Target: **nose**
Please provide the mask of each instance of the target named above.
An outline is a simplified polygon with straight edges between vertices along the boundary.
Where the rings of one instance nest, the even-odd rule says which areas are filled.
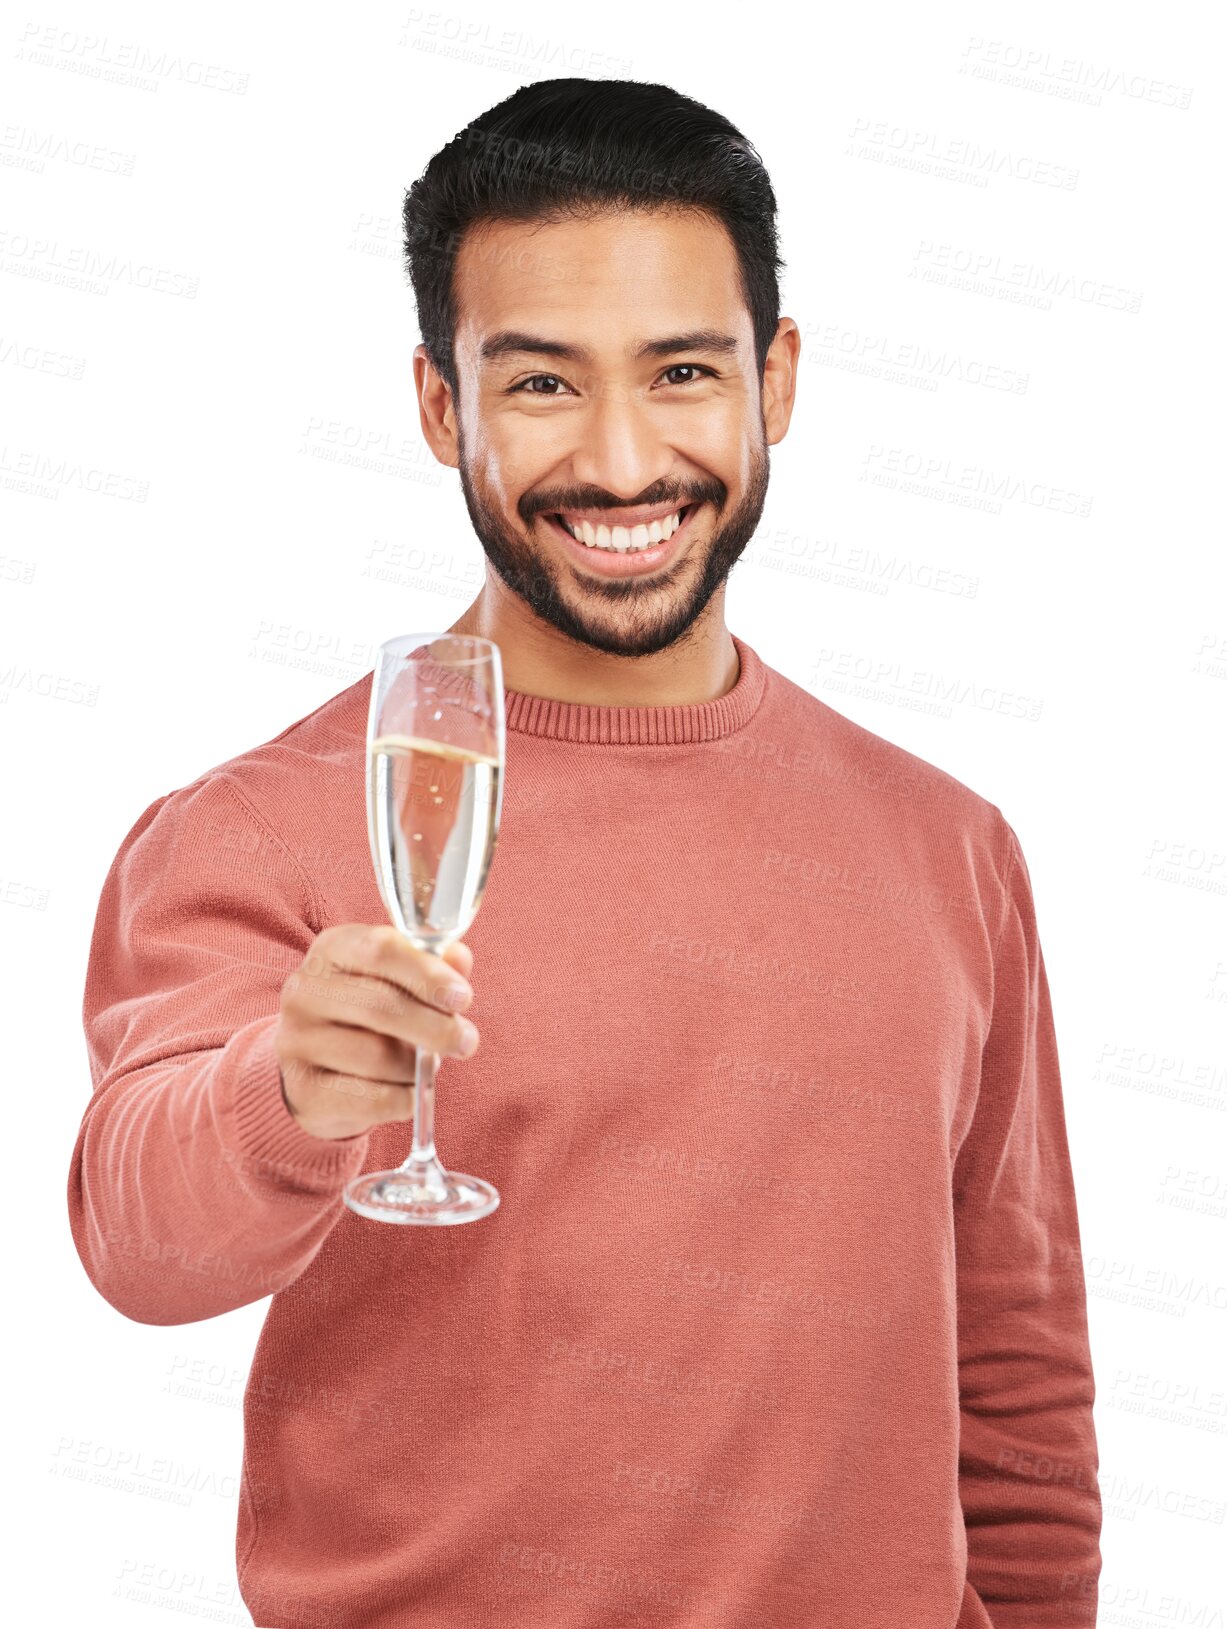
[[[579,427],[579,438],[571,461],[576,482],[600,488],[631,502],[651,486],[670,474],[674,466],[674,453],[654,419],[651,408],[639,399],[638,392],[612,387],[594,394]]]

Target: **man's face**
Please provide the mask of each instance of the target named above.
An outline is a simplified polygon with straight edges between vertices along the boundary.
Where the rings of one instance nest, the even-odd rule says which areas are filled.
[[[673,644],[697,619],[749,542],[761,516],[768,479],[768,445],[750,315],[742,300],[735,249],[723,225],[698,212],[632,211],[559,224],[488,222],[466,234],[456,262],[458,403],[449,403],[463,491],[473,527],[501,580],[545,621],[580,643],[621,655],[647,655]],[[564,529],[560,515],[581,531],[579,542]]]

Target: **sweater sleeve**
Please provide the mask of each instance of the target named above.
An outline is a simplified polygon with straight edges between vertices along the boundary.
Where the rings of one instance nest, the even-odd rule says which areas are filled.
[[[94,1286],[120,1313],[143,1323],[171,1325],[200,1320],[263,1298],[291,1282],[307,1267],[344,1211],[340,1191],[363,1164],[370,1133],[338,1141],[316,1138],[299,1125],[284,1102],[274,1040],[283,980],[301,962],[318,930],[309,885],[293,857],[236,784],[218,771],[151,804],[124,839],[106,877],[97,912],[87,967],[83,1016],[93,1087],[71,1158],[67,1204],[75,1247]]]
[[[1052,1010],[1028,870],[1014,830],[1003,822],[1006,846],[1004,910],[994,952],[992,1018],[983,1051],[977,1107],[954,1168],[961,1425],[959,1475],[968,1549],[967,1582],[979,1593],[995,1629],[1043,1629],[1094,1624],[1100,1567],[1101,1508],[1084,1276]]]

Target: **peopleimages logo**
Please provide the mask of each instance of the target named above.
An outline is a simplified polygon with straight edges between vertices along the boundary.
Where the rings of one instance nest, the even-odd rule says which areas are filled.
[[[1145,74],[1130,73],[1086,59],[974,36],[969,39],[958,72],[1020,89],[1027,89],[1093,106],[1101,106],[1104,94],[1186,110],[1191,106],[1193,89]]]
[[[1140,311],[1143,293],[1100,278],[1079,275],[1067,269],[1048,267],[959,244],[922,240],[914,253],[909,277],[958,291],[982,294],[1045,311],[1052,310],[1054,300],[1068,300],[1077,304],[1136,315]]]
[[[851,129],[846,155],[874,159],[946,178],[973,180],[976,185],[986,186],[989,180],[1003,175],[1014,180],[1068,191],[1076,190],[1080,172],[1061,164],[997,146],[982,146],[977,139],[946,135],[888,121],[858,117]]]
[[[935,391],[941,382],[952,379],[960,383],[1020,395],[1027,393],[1031,374],[943,349],[933,349],[922,343],[899,340],[835,323],[809,322],[802,337],[812,347],[805,352],[805,359],[843,371],[863,372],[887,382],[908,382]]]
[[[179,56],[129,40],[114,40],[106,34],[28,22],[19,35],[15,58],[37,65],[51,67],[104,81],[155,90],[168,80],[237,95],[246,95],[250,76],[219,64]]]
[[[1094,497],[984,466],[965,464],[939,454],[926,454],[899,447],[872,444],[861,459],[865,467],[858,479],[875,485],[893,486],[922,495],[966,497],[1000,507],[1002,502],[1010,501],[1085,518],[1090,515]]]

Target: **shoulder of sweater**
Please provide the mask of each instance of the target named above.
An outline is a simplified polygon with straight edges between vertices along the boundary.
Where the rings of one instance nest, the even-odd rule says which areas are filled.
[[[364,795],[365,711],[370,682],[369,674],[271,737],[201,771],[190,781],[160,797],[144,819],[166,804],[182,810],[188,804],[206,809],[213,806],[213,793],[224,787],[272,837],[283,839],[304,820],[308,826],[325,820],[357,786],[359,799]],[[355,729],[354,720],[360,716],[361,724]]]
[[[324,766],[350,763],[354,753],[363,754],[365,750],[366,709],[371,677],[367,676],[335,694],[309,713],[289,724],[275,735],[211,767],[205,774],[225,774],[242,781],[279,766],[293,774],[307,770],[312,760]]]
[[[1012,845],[1017,841],[999,806],[953,774],[852,719],[776,670],[771,668],[772,713],[757,722],[769,733],[782,708],[788,731],[798,747],[803,744],[822,755],[825,772],[849,782],[884,787],[896,795],[891,800],[900,820],[912,817],[960,842],[970,841],[995,856],[1003,873],[1010,868]]]

